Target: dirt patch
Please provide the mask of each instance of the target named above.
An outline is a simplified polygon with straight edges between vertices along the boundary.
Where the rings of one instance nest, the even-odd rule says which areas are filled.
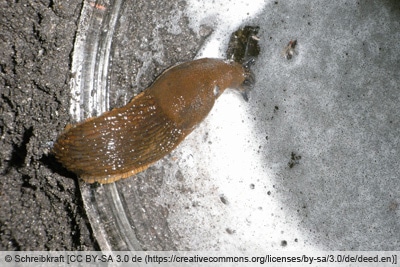
[[[60,1],[8,1],[0,0],[0,167],[0,250],[96,250],[98,247],[92,235],[90,226],[85,214],[76,176],[66,173],[62,176],[53,171],[55,162],[48,154],[51,142],[70,120],[68,113],[69,97],[69,81],[71,58],[78,20],[82,5],[82,0]]]

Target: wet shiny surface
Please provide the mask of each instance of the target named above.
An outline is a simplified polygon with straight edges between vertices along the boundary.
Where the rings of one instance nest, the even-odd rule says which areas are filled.
[[[200,123],[204,120],[214,105],[215,99],[221,95],[226,88],[230,88],[239,90],[246,79],[246,71],[241,64],[217,59],[209,59],[205,58],[183,63],[168,69],[147,89],[136,97],[124,107],[114,109],[99,116],[69,127],[57,140],[53,149],[53,155],[68,169],[74,172],[86,182],[110,183],[133,175],[144,170],[149,166],[169,153]],[[215,94],[215,87],[219,87],[219,93]]]

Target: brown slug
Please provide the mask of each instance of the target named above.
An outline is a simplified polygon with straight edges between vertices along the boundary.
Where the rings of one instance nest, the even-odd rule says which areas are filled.
[[[168,69],[161,74],[151,86],[131,100],[126,106],[108,111],[97,117],[88,119],[75,125],[68,127],[58,138],[52,151],[58,161],[62,163],[69,170],[74,172],[88,183],[110,183],[133,175],[146,169],[152,164],[169,153],[181,143],[207,115],[212,108],[217,98],[228,88],[238,89],[246,97],[245,91],[252,85],[253,78],[249,70],[250,61],[242,65],[236,62],[219,59],[204,58],[177,65]]]

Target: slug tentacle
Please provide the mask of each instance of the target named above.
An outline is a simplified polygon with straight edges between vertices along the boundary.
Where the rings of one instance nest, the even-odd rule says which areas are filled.
[[[241,86],[241,94],[243,98],[247,103],[249,99],[249,94],[252,89],[253,89],[255,82],[255,77],[253,73],[250,68],[251,68],[252,65],[254,65],[256,60],[255,57],[250,57],[244,61],[242,65],[245,72],[245,78]]]

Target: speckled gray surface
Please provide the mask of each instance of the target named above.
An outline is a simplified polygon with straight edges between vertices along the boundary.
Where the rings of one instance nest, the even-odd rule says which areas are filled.
[[[262,41],[265,45],[262,61],[266,61],[264,69],[258,73],[259,85],[254,92],[254,98],[258,100],[255,108],[257,116],[255,127],[260,135],[268,135],[268,141],[263,142],[264,163],[268,166],[274,165],[273,169],[278,198],[289,213],[298,214],[299,226],[312,242],[320,248],[335,250],[400,250],[400,171],[399,167],[400,145],[400,74],[400,46],[396,43],[400,36],[400,3],[396,1],[312,1],[297,1],[293,3],[280,1],[275,4],[271,3],[265,10],[262,21],[263,27]],[[297,54],[290,62],[279,58],[279,50],[289,39],[298,39]],[[302,156],[297,165],[290,169],[285,163],[289,161],[292,152]],[[275,114],[268,116],[275,106],[279,107]],[[269,109],[265,110],[264,103]]]
[[[268,249],[383,250],[398,250],[400,237],[400,172],[399,168],[400,138],[399,104],[400,98],[400,46],[396,43],[400,36],[400,7],[397,1],[269,1],[261,12],[246,23],[259,25],[262,51],[255,67],[257,84],[250,96],[250,103],[244,103],[229,94],[222,96],[207,120],[174,155],[181,158],[178,164],[183,175],[190,194],[167,201],[173,194],[173,188],[183,184],[171,178],[162,199],[172,206],[171,219],[180,231],[187,233],[184,243],[189,247],[194,244],[202,249]],[[294,57],[289,61],[282,56],[282,51],[289,41],[297,39]],[[191,202],[193,207],[178,209],[178,205]],[[189,224],[191,220],[196,221],[195,225],[178,224],[183,220]]]

